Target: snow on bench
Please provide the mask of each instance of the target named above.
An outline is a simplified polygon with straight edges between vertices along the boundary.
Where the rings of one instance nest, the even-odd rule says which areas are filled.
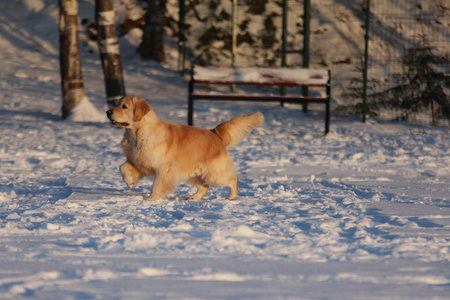
[[[191,79],[189,83],[188,110],[188,124],[193,126],[194,104],[194,100],[228,100],[251,101],[271,101],[293,103],[322,103],[326,105],[325,116],[325,134],[329,133],[330,109],[330,86],[331,76],[329,70],[321,69],[289,68],[271,68],[249,67],[236,68],[226,67],[198,66],[193,66],[191,70]],[[294,96],[268,95],[246,95],[230,93],[226,94],[199,92],[195,92],[195,84],[243,85],[270,86],[301,87],[322,87],[326,89],[326,97]]]
[[[320,69],[286,68],[269,68],[247,67],[240,68],[218,67],[211,67],[195,66],[193,70],[195,83],[224,84],[268,85],[277,86],[321,86],[325,87],[327,85],[329,76],[328,74],[328,70]]]

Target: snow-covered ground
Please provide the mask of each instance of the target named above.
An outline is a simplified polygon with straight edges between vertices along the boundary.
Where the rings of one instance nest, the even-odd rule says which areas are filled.
[[[19,15],[7,15],[3,9],[0,36],[0,299],[38,299],[448,299],[450,294],[450,130],[446,127],[433,127],[408,123],[393,124],[372,118],[364,125],[358,119],[342,118],[332,114],[331,133],[323,137],[323,107],[304,115],[296,105],[283,108],[275,104],[196,102],[196,125],[208,128],[239,114],[262,111],[267,119],[264,126],[255,130],[238,146],[231,150],[239,175],[240,194],[236,201],[226,201],[227,190],[212,188],[204,201],[184,201],[184,195],[192,191],[184,184],[166,201],[143,201],[142,196],[150,192],[151,180],[144,180],[130,192],[121,180],[118,169],[124,158],[119,145],[123,132],[104,123],[64,122],[60,120],[61,97],[57,53],[57,33],[32,37],[24,34],[34,26],[45,27],[39,18],[26,20]],[[130,56],[123,60],[127,93],[141,96],[148,100],[162,119],[185,123],[187,112],[187,82],[174,71],[149,63],[142,63]],[[83,70],[88,98],[100,111],[104,110],[105,99],[98,55],[84,53]],[[50,10],[49,5],[35,9]],[[11,0],[8,5],[20,5]]]

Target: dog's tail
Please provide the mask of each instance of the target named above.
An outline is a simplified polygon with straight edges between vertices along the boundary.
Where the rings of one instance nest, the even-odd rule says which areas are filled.
[[[258,112],[250,114],[239,116],[232,119],[219,125],[213,129],[211,131],[220,137],[227,148],[233,147],[240,143],[243,139],[253,128],[261,125],[264,121],[264,117],[262,113]]]

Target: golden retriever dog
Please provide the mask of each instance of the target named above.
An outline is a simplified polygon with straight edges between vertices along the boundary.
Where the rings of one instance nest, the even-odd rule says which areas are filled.
[[[126,128],[121,145],[127,160],[120,168],[123,179],[130,189],[143,177],[149,176],[154,178],[151,194],[146,200],[154,200],[163,199],[175,190],[180,183],[185,182],[197,188],[195,195],[186,197],[187,200],[199,200],[204,197],[210,186],[229,187],[230,191],[227,199],[234,200],[238,195],[238,184],[233,163],[227,149],[236,145],[255,127],[261,125],[264,119],[260,112],[236,117],[210,130],[163,121],[158,117],[150,105],[144,100],[136,96],[126,96],[121,100],[121,104],[117,108],[107,111],[107,115],[113,126]]]

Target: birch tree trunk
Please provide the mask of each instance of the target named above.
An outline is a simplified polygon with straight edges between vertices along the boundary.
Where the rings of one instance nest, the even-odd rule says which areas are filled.
[[[139,52],[142,59],[147,60],[154,60],[161,63],[165,61],[164,47],[164,43],[163,39],[164,35],[164,23],[166,8],[166,0],[148,0],[147,16],[146,21],[144,28],[143,39],[141,44],[139,48]]]
[[[62,118],[65,119],[71,115],[73,110],[81,101],[85,94],[81,67],[81,63],[79,50],[78,27],[78,5],[77,0],[59,0],[59,5],[60,9],[59,14],[59,26],[60,62],[61,82],[63,99],[62,108]]]
[[[98,36],[97,40],[103,68],[107,102],[110,109],[115,108],[122,97],[125,96],[125,90],[123,78],[123,74],[119,50],[118,37],[115,26],[115,12],[113,6],[113,0],[95,0],[96,14],[96,19],[98,31]]]

